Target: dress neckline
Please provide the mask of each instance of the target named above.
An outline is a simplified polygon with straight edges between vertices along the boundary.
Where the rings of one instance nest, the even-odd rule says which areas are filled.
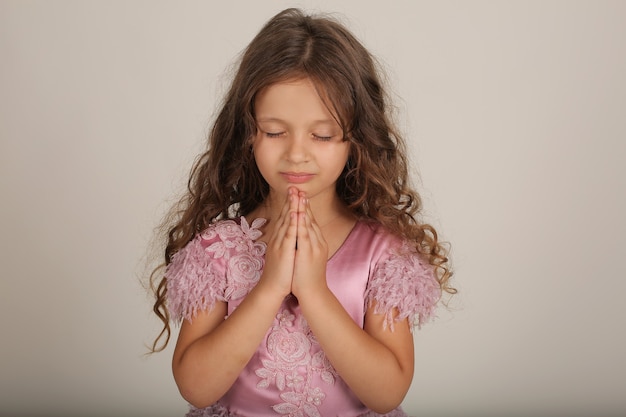
[[[353,235],[355,235],[355,231],[360,224],[362,222],[358,219],[357,219],[352,227],[350,231],[334,253],[328,258],[327,263],[328,263],[334,260],[344,249],[352,238]]]
[[[335,259],[344,249],[355,233],[355,231],[359,226],[363,222],[359,219],[357,219],[353,225],[343,241],[331,256],[328,258],[327,263]],[[245,219],[248,224],[252,225],[254,222],[261,221],[264,223],[268,220],[262,217],[257,217],[253,219],[249,223],[245,216],[240,216],[238,220],[241,226],[241,218]],[[263,244],[267,244],[259,239],[264,235],[262,234],[252,241],[263,243]]]

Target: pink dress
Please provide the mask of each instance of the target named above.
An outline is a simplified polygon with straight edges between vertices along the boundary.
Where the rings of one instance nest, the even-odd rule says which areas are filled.
[[[295,298],[291,296],[285,299],[263,341],[239,377],[229,390],[215,405],[202,409],[191,408],[188,417],[229,416],[259,417],[294,416],[380,416],[367,409],[351,391],[331,365],[309,328]],[[363,328],[365,311],[375,301],[377,313],[386,315],[385,325],[393,329],[393,308],[400,312],[395,320],[408,319],[412,325],[420,325],[431,317],[441,293],[430,266],[407,244],[375,224],[358,221],[340,249],[327,262],[327,284],[355,322]],[[229,316],[260,279],[263,268],[266,245],[257,239],[263,234],[258,230],[266,220],[256,219],[250,225],[243,217],[236,220],[220,220],[198,235],[185,247],[174,255],[166,271],[168,296],[167,305],[173,320],[177,322],[184,318],[190,320],[201,310],[211,309],[216,301],[227,302]],[[407,416],[399,408],[386,416]]]

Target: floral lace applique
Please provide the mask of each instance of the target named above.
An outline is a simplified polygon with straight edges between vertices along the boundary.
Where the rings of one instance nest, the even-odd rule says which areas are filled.
[[[284,308],[278,314],[267,340],[267,347],[269,355],[272,359],[262,360],[263,367],[254,371],[261,379],[256,386],[261,389],[268,389],[273,383],[281,392],[280,397],[284,402],[273,406],[274,410],[281,415],[293,417],[320,417],[319,407],[324,400],[326,395],[321,388],[312,386],[314,374],[319,374],[322,380],[329,385],[333,385],[337,376],[336,372],[324,354],[303,317],[297,318]]]
[[[254,286],[260,278],[264,263],[263,258],[266,248],[265,243],[256,241],[263,233],[257,229],[267,221],[261,218],[255,219],[250,226],[245,218],[241,217],[241,225],[232,220],[220,221],[203,233],[202,238],[207,241],[215,241],[205,248],[206,252],[211,252],[216,259],[222,258],[226,260],[228,270],[226,291],[224,295],[225,299],[237,299],[245,296]]]
[[[365,296],[367,308],[375,304],[374,313],[385,315],[384,328],[388,326],[393,331],[395,322],[399,322],[405,319],[409,320],[411,332],[416,325],[419,327],[430,319],[434,314],[437,303],[441,296],[441,290],[432,268],[420,256],[413,247],[404,241],[399,248],[393,251],[389,257],[377,267],[369,281]],[[394,319],[394,308],[398,313]]]

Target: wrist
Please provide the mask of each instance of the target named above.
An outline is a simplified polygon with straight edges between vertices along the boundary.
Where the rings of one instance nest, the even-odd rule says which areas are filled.
[[[329,299],[334,298],[334,294],[333,294],[324,281],[323,285],[310,286],[302,289],[298,291],[294,288],[293,294],[298,300],[298,302],[303,309],[306,309],[309,305],[314,308],[327,303]]]
[[[262,299],[272,303],[276,303],[281,304],[285,297],[286,297],[290,294],[290,290],[274,284],[275,283],[267,282],[261,279],[253,289],[252,291],[256,294]]]
[[[272,308],[280,305],[289,293],[290,292],[285,293],[285,291],[280,288],[272,283],[265,282],[262,280],[257,283],[257,284],[252,290],[246,297],[247,298],[253,297],[257,299],[258,301],[272,306]]]

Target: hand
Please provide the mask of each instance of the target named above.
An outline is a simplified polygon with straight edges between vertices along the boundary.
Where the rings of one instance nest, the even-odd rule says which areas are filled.
[[[328,256],[328,246],[323,236],[320,228],[314,219],[309,202],[304,193],[298,193],[297,240],[297,249],[295,255],[294,275],[292,285],[292,292],[298,298],[314,291],[327,289],[326,280],[326,267]]]
[[[268,242],[265,257],[265,264],[261,279],[261,283],[274,285],[286,297],[292,290],[292,280],[294,273],[294,268],[296,252],[298,213],[298,191],[294,188],[289,188],[286,200],[278,218],[273,228],[272,233]]]

